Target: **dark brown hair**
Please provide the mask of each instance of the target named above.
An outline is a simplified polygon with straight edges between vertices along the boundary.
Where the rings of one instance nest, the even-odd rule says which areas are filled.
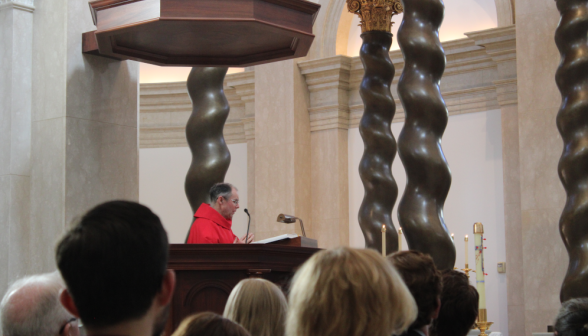
[[[439,336],[465,336],[471,328],[475,321],[478,314],[478,309],[479,295],[476,289],[469,284],[468,278],[465,274],[455,270],[443,271],[442,280],[443,278],[443,289],[441,297],[441,306],[438,318],[434,322],[430,331],[432,335]]]
[[[184,319],[176,331],[171,336],[250,336],[249,332],[240,325],[230,320],[212,312],[203,312],[188,317]]]
[[[409,329],[418,329],[431,323],[431,316],[438,307],[438,299],[441,295],[442,285],[441,274],[437,269],[431,257],[420,252],[416,251],[401,251],[388,256],[388,259],[399,273],[416,301],[418,308],[418,316],[415,322],[411,325]]]
[[[105,327],[144,316],[152,304],[153,299],[160,290],[167,267],[169,249],[167,235],[158,216],[148,208],[138,203],[127,201],[111,201],[99,205],[88,211],[74,227],[66,233],[57,246],[56,251],[56,263],[78,310],[82,321],[88,327]]]
[[[584,336],[588,335],[588,298],[576,298],[564,302],[557,316],[555,323],[555,330],[558,336]]]

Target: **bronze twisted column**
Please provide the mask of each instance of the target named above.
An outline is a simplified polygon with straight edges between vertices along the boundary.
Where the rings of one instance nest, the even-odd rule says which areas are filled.
[[[193,110],[186,126],[186,138],[192,154],[192,161],[185,180],[185,191],[193,212],[195,212],[202,203],[209,203],[209,191],[213,184],[223,182],[231,160],[229,151],[223,136],[223,128],[229,113],[229,106],[223,90],[223,83],[228,67],[193,67],[187,81],[187,87],[193,106]]]
[[[562,97],[562,103],[556,119],[558,129],[562,137],[564,145],[558,168],[559,176],[567,195],[566,203],[560,219],[559,226],[561,235],[569,256],[569,266],[561,288],[560,297],[562,302],[575,298],[588,296],[588,75],[588,3],[584,0],[557,0],[556,4],[561,16],[559,24],[555,34],[555,41],[561,55],[561,61],[556,73],[556,82]]]
[[[440,91],[439,84],[445,68],[445,55],[438,37],[438,30],[443,18],[444,6],[441,0],[412,0],[404,2],[404,16],[398,34],[398,39],[405,61],[405,67],[398,84],[398,92],[405,111],[405,123],[399,137],[399,155],[407,174],[407,185],[398,207],[399,222],[405,234],[409,248],[430,254],[439,269],[445,270],[454,268],[456,252],[443,218],[443,208],[451,183],[451,174],[441,146],[441,138],[448,122],[448,112]]]
[[[362,35],[363,43],[360,50],[360,56],[365,72],[360,88],[360,92],[364,105],[364,111],[359,128],[364,144],[364,153],[360,162],[359,171],[365,192],[358,216],[360,226],[364,235],[367,247],[382,251],[382,225],[386,225],[386,252],[391,253],[398,250],[398,237],[392,221],[391,213],[397,197],[397,185],[391,173],[391,166],[396,153],[396,143],[391,131],[391,123],[395,113],[395,103],[390,88],[394,75],[394,67],[389,57],[389,51],[392,41],[392,36],[390,32],[392,16],[402,11],[400,0],[347,0],[348,10],[361,18]]]

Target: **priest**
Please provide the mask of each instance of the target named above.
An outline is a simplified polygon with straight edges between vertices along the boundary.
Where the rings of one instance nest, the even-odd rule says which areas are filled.
[[[239,239],[232,231],[232,218],[239,207],[239,197],[237,188],[229,183],[216,183],[209,191],[211,204],[202,203],[194,215],[195,219],[191,227],[187,242],[189,244],[241,244],[253,242],[254,234],[249,234],[247,241],[245,236]]]

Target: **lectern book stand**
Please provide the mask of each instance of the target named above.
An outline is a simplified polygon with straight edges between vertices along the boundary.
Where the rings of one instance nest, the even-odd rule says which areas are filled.
[[[286,292],[291,278],[297,268],[320,249],[276,244],[258,244],[220,244],[216,245],[200,244],[171,244],[168,268],[175,271],[177,282],[171,305],[170,315],[166,329],[166,335],[170,335],[185,317],[198,312],[210,311],[222,314],[229,295],[238,282],[245,278],[254,277],[264,278],[277,284]]]

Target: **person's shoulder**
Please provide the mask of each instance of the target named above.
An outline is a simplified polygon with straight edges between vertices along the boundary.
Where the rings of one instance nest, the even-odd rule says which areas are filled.
[[[204,217],[197,217],[194,222],[196,226],[197,225],[202,226],[216,225],[216,223],[211,219]]]

